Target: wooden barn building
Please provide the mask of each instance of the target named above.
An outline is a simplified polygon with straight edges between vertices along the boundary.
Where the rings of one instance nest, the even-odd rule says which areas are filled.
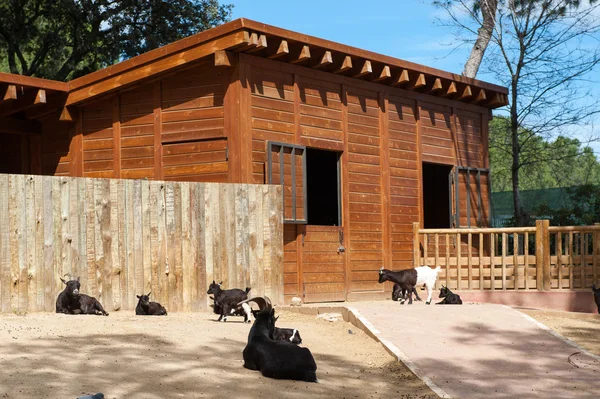
[[[244,19],[239,19],[66,83],[0,73],[0,172],[110,178],[284,184],[284,290],[286,300],[298,295],[308,302],[371,299],[389,295],[377,281],[379,267],[397,269],[413,266],[412,222],[420,222],[421,227],[486,226],[489,221],[488,125],[492,109],[507,104],[507,89],[413,63]]]

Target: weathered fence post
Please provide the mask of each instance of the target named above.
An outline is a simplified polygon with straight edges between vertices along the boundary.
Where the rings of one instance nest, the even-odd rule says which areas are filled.
[[[536,248],[535,252],[536,256],[536,286],[539,291],[543,291],[543,275],[544,253],[544,248],[545,240],[543,228],[543,220],[536,220],[536,233],[535,238]]]
[[[550,246],[549,220],[543,220],[542,224],[544,236],[544,246],[543,269],[543,275],[544,291],[551,291],[551,269]]]
[[[419,222],[413,222],[413,263],[414,267],[416,267],[420,266],[419,262],[420,254],[420,249],[419,230],[420,226]]]

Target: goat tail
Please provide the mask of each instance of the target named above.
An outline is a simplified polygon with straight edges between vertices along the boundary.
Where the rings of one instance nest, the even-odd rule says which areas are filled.
[[[439,273],[441,270],[441,266],[438,266],[433,270],[437,273]]]

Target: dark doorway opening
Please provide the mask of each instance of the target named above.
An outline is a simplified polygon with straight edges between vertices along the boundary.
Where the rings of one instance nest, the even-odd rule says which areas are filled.
[[[340,214],[339,161],[340,154],[337,152],[306,148],[307,208],[307,225],[340,226]]]
[[[450,192],[449,175],[452,170],[452,166],[439,164],[423,163],[422,174],[423,172],[423,201],[424,223],[424,228],[450,228]]]
[[[15,174],[28,173],[27,146],[28,141],[26,137],[21,135],[0,133],[0,160],[0,173],[5,174]]]

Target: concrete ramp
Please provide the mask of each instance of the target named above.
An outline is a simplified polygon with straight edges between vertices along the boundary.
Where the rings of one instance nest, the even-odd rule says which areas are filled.
[[[370,302],[348,303],[346,307],[357,310],[372,326],[378,338],[399,350],[398,355],[415,368],[420,377],[431,380],[433,386],[441,396],[469,398],[511,397],[528,398],[583,398],[600,397],[600,358],[576,346],[517,310],[501,305],[466,305],[458,306],[426,305],[421,301],[409,306],[388,301],[384,302]]]

